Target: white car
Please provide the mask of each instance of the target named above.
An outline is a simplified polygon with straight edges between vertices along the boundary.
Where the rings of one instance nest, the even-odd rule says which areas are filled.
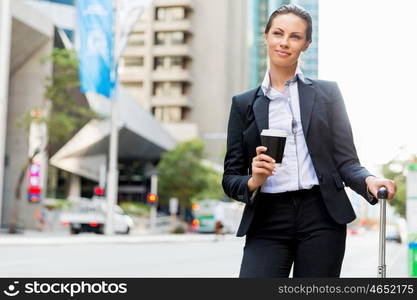
[[[71,234],[77,234],[83,232],[94,232],[99,234],[103,234],[105,230],[106,216],[106,200],[98,198],[88,199],[82,198],[75,201],[73,209],[68,212],[62,213],[60,217],[61,224],[70,228]],[[115,204],[113,212],[113,219],[114,233],[129,234],[134,225],[132,218],[124,213],[120,206],[116,205]]]

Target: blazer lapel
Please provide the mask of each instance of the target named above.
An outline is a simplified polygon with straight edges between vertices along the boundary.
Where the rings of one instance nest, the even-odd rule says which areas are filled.
[[[316,92],[312,85],[311,81],[306,78],[306,83],[299,79],[298,80],[299,103],[300,107],[300,115],[304,134],[305,138],[307,135],[310,123],[312,111],[316,98]]]
[[[310,123],[313,107],[316,100],[316,91],[312,86],[312,82],[305,77],[305,82],[299,79],[298,80],[299,103],[300,107],[300,115],[304,134],[305,138],[307,135]],[[257,94],[257,98],[254,102],[253,107],[254,114],[256,122],[260,135],[263,129],[269,129],[269,106],[270,100],[266,98],[261,88],[260,87]]]
[[[253,106],[253,110],[256,122],[259,132],[260,135],[263,129],[268,129],[269,127],[269,99],[266,98],[261,88],[260,87],[257,95],[257,99],[254,102]]]

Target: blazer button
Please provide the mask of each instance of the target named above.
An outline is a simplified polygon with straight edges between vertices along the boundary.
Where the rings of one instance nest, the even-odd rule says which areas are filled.
[[[320,174],[319,174],[318,178],[319,176],[319,181],[322,182],[323,180],[323,176],[324,175]]]

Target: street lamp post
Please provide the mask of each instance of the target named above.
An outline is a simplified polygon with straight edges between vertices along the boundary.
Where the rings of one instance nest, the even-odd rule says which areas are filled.
[[[114,207],[117,202],[118,188],[118,146],[119,138],[118,117],[117,92],[117,82],[112,90],[111,103],[112,108],[111,111],[111,131],[110,140],[109,163],[108,183],[107,190],[107,210],[105,232],[106,235],[113,235],[113,211]],[[114,79],[117,79],[117,60],[119,58],[114,55],[119,43],[119,33],[118,0],[113,0],[114,14],[115,23],[114,30],[113,61],[114,65],[112,70]]]

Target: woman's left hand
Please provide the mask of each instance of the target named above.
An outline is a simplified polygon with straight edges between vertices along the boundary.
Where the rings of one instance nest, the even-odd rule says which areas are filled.
[[[392,200],[395,195],[397,187],[396,186],[395,182],[392,180],[387,179],[383,178],[379,178],[372,176],[368,176],[365,181],[370,192],[371,192],[373,196],[377,198],[377,193],[379,188],[383,186],[387,188],[388,192],[388,200]]]

